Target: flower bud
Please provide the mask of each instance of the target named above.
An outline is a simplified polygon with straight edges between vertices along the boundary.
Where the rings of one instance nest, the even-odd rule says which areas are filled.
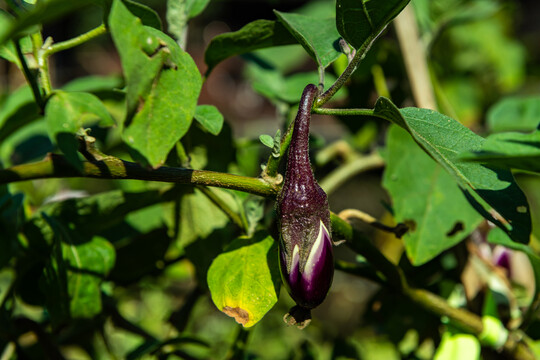
[[[324,300],[332,282],[333,274],[333,257],[332,242],[330,232],[330,214],[328,205],[327,196],[315,180],[310,164],[308,150],[310,114],[314,99],[317,94],[317,88],[313,85],[309,85],[304,89],[295,122],[289,150],[287,168],[282,189],[278,197],[277,209],[280,231],[279,251],[280,255],[280,267],[283,281],[290,295],[301,308],[308,310],[320,305]]]

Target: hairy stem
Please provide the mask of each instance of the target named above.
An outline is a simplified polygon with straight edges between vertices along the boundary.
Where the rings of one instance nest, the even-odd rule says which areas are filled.
[[[371,35],[362,45],[356,52],[355,54],[344,71],[330,88],[316,99],[314,107],[316,108],[320,107],[327,102],[334,96],[350,77],[356,69],[359,64],[365,57],[370,48],[373,43],[379,36],[383,31],[384,31],[384,27],[379,33],[375,35]]]
[[[100,26],[78,36],[74,38],[61,42],[52,45],[45,48],[41,54],[41,56],[45,59],[58,52],[72,48],[82,44],[107,32],[106,25],[102,24]]]

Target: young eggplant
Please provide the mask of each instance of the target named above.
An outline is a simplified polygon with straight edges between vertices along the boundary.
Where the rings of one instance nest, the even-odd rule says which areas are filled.
[[[288,154],[288,161],[282,189],[278,197],[277,210],[280,232],[279,248],[281,276],[287,290],[297,304],[285,318],[286,322],[303,326],[310,322],[310,309],[317,307],[324,301],[332,282],[334,269],[332,242],[330,230],[330,213],[326,194],[316,182],[311,168],[308,151],[309,131],[312,104],[318,92],[317,87],[310,84],[304,89],[295,121]]]

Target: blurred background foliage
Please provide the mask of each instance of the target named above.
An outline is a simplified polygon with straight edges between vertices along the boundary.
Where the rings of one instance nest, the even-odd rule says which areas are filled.
[[[395,293],[368,280],[338,270],[327,301],[314,311],[314,322],[304,331],[283,325],[282,317],[293,304],[283,290],[277,304],[256,327],[247,331],[216,309],[208,296],[205,278],[209,263],[238,232],[228,219],[199,189],[140,181],[104,181],[88,179],[49,179],[9,184],[9,193],[22,194],[0,204],[2,234],[19,231],[12,224],[25,224],[17,244],[5,245],[0,256],[0,346],[7,358],[42,358],[44,345],[49,358],[61,356],[71,359],[126,359],[147,358],[212,359],[235,358],[247,339],[246,358],[277,359],[432,359],[441,340],[439,319],[405,299],[396,300]],[[533,0],[508,1],[470,0],[412,0],[427,55],[439,110],[483,135],[502,130],[530,131],[538,125],[540,84],[540,43],[539,3]],[[194,125],[183,142],[194,168],[257,176],[270,151],[257,140],[262,133],[272,135],[294,117],[295,105],[305,84],[318,79],[316,66],[299,44],[262,50],[229,59],[217,66],[204,84],[199,104],[214,104],[225,117],[224,127],[217,138]],[[52,315],[42,310],[45,303],[53,312],[55,297],[42,291],[48,284],[43,258],[38,254],[47,244],[30,244],[37,253],[27,252],[14,264],[9,256],[28,246],[33,230],[42,233],[45,242],[56,236],[58,219],[78,230],[75,238],[98,234],[90,239],[111,259],[84,276],[103,308],[90,318],[61,325],[51,324],[51,333],[41,334],[39,324],[47,323]],[[365,227],[365,231],[388,257],[402,265],[411,284],[463,302],[479,312],[489,305],[506,311],[508,299],[494,298],[487,284],[489,275],[470,269],[467,254],[477,251],[483,266],[490,268],[492,249],[473,240],[462,242],[422,266],[412,266],[403,252],[403,244],[389,235]],[[88,91],[98,96],[116,120],[124,117],[123,94],[110,89],[122,87],[120,60],[108,34],[84,45],[55,55],[51,60],[52,81],[57,88]],[[45,121],[32,121],[36,115],[32,95],[16,65],[0,59],[0,125],[16,120],[31,123],[17,131],[0,132],[0,158],[3,168],[38,160],[55,149],[48,137]],[[335,11],[333,1],[273,0],[244,1],[212,0],[203,12],[189,22],[186,49],[204,74],[204,49],[215,35],[236,30],[255,19],[275,19],[274,10],[324,16]],[[345,88],[332,100],[335,107],[371,108],[379,95],[389,96],[399,107],[414,105],[394,29],[391,25],[377,42]],[[320,180],[354,157],[384,146],[387,124],[353,117],[313,117],[311,145]],[[351,178],[331,191],[330,206],[335,213],[347,208],[359,208],[379,218],[391,220],[388,196],[381,185],[383,171],[381,167]],[[61,42],[99,25],[103,17],[98,8],[89,8],[43,27],[43,34]],[[273,204],[244,194],[214,189],[222,198],[245,209],[248,218],[273,225]],[[516,177],[528,197],[533,213],[534,237],[540,236],[540,181],[523,172]],[[117,128],[103,129],[91,129],[103,152],[130,160]],[[517,266],[511,279],[514,300],[520,305],[526,304],[535,285],[529,271]],[[155,9],[166,25],[166,2],[161,0],[139,1]],[[331,66],[326,86],[346,67],[344,56]],[[362,260],[342,246],[336,249],[337,260]],[[540,340],[540,320],[529,325],[529,336]],[[509,112],[532,119],[521,123],[507,122]],[[181,154],[170,154],[167,165],[182,166]],[[19,349],[11,348],[6,334],[18,334]],[[501,355],[483,350],[484,358],[497,358]],[[91,253],[83,261],[92,262]],[[50,347],[58,343],[61,351]]]

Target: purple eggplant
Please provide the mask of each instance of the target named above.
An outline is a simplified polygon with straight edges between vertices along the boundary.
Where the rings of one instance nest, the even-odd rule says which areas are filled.
[[[326,194],[316,182],[311,168],[308,151],[309,130],[312,104],[319,90],[313,85],[308,85],[303,92],[295,122],[288,154],[288,161],[282,189],[278,197],[277,210],[280,232],[279,250],[281,275],[288,292],[297,304],[298,308],[309,315],[309,310],[318,306],[324,301],[332,282],[334,269],[331,233],[330,213]]]

